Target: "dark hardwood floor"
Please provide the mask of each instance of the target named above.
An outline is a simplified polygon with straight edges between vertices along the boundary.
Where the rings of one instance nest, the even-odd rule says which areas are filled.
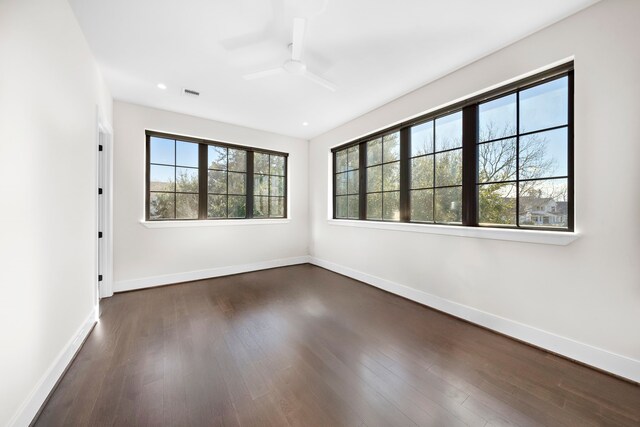
[[[229,425],[254,426],[376,426],[548,425],[553,426],[640,425],[640,387],[579,365],[342,276],[310,265],[300,265],[115,295],[104,302],[103,315],[37,420],[37,426],[189,426]]]

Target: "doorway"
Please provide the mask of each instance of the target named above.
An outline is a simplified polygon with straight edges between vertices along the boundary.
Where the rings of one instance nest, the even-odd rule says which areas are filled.
[[[99,299],[113,296],[112,285],[112,173],[112,133],[110,127],[99,119],[97,141],[97,231],[97,274],[96,303],[100,308]]]

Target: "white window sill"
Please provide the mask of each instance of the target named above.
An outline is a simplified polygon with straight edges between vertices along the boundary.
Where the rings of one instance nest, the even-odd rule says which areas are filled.
[[[172,221],[147,221],[141,220],[140,224],[147,228],[177,228],[200,227],[225,226],[267,225],[280,224],[285,224],[290,222],[290,218],[270,218],[268,219],[247,219],[225,220],[194,220]]]
[[[376,221],[342,220],[328,219],[328,225],[366,228],[407,232],[434,234],[473,238],[490,239],[497,240],[543,244],[564,246],[569,244],[579,237],[578,232],[569,232],[538,230],[524,230],[506,229],[482,227],[471,227],[440,225],[384,222]]]

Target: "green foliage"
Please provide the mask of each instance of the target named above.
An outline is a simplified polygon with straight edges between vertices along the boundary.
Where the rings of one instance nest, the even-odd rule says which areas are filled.
[[[170,219],[175,218],[175,193],[151,193],[149,206],[150,210],[149,215],[151,219]]]
[[[507,184],[497,183],[480,186],[479,191],[479,220],[481,223],[502,224],[515,224],[515,213],[516,209],[515,188],[514,184]]]

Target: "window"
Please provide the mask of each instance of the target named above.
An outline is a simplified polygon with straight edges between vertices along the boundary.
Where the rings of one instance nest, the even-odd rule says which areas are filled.
[[[148,210],[149,219],[193,219],[198,217],[198,144],[157,137],[152,137],[150,143],[149,190],[150,192]]]
[[[478,186],[479,202],[478,221],[482,224],[558,227],[568,228],[568,215],[554,214],[568,198],[568,166],[569,120],[568,110],[569,76],[564,76],[548,82],[520,90],[479,104],[478,171]]]
[[[147,189],[146,220],[240,219],[245,218],[286,218],[286,186],[287,154],[202,140],[147,131]]]
[[[334,158],[336,174],[335,179],[335,191],[336,197],[335,201],[336,207],[336,217],[340,218],[359,219],[359,165],[360,153],[359,146],[353,146],[337,152]]]
[[[264,153],[255,153],[254,158],[254,202],[253,217],[284,217],[285,209],[285,189],[286,185],[285,166],[286,160],[284,156]]]
[[[366,215],[367,219],[399,221],[400,203],[400,139],[398,131],[394,133],[366,142],[366,158],[367,162],[366,175],[366,182],[367,206]]]
[[[334,149],[334,218],[443,224],[485,227],[500,227],[573,231],[573,64],[569,63],[410,121]]]
[[[410,164],[410,219],[416,222],[461,223],[462,195],[462,113],[458,111],[412,127],[410,134],[411,155]]]
[[[243,150],[212,145],[208,145],[207,150],[207,173],[208,179],[207,190],[208,194],[207,201],[207,219],[226,218],[246,218],[246,190],[247,152]]]

